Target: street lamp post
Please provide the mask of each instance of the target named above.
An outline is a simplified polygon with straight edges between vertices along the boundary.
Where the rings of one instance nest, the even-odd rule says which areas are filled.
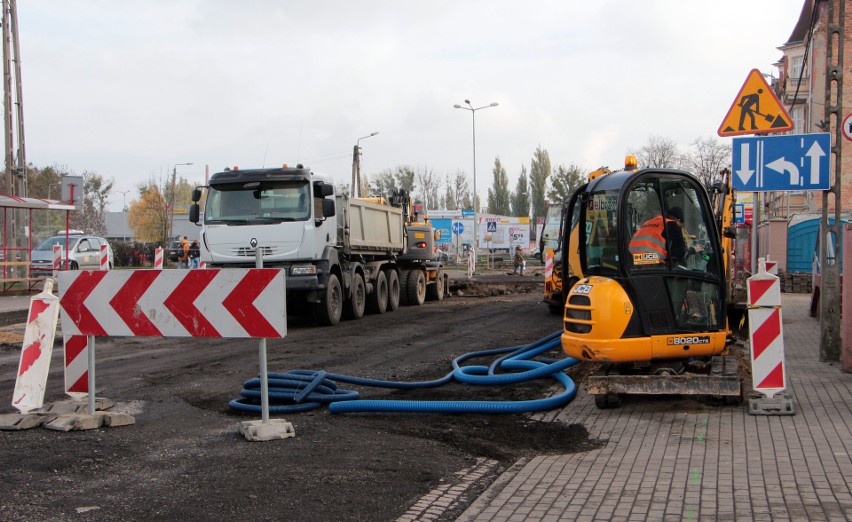
[[[167,241],[171,241],[173,236],[174,207],[175,201],[176,177],[176,166],[190,166],[194,164],[191,161],[186,163],[179,163],[174,165],[173,170],[173,175],[171,183],[170,205],[170,209],[169,234]],[[168,242],[167,245],[168,248]]]
[[[457,104],[452,107],[471,111],[473,127],[473,188],[474,192],[473,196],[474,224],[473,233],[474,231],[473,252],[474,264],[477,254],[478,232],[478,215],[477,200],[476,177],[476,146],[475,123],[475,112],[480,110],[498,106],[498,103],[494,102],[488,105],[474,108],[469,99],[464,100],[467,107]]]
[[[131,191],[127,190],[123,191],[115,191],[122,194],[123,196],[122,216],[123,222],[123,235],[125,243],[127,242],[129,227],[128,209],[126,203],[126,194],[130,192]]]
[[[350,191],[351,197],[359,197],[360,173],[360,140],[372,137],[380,133],[376,130],[368,135],[358,138],[354,147],[353,152],[352,183],[351,181]]]

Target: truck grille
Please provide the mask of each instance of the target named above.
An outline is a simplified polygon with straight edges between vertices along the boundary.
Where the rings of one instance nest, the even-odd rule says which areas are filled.
[[[589,297],[584,295],[571,295],[565,310],[564,322],[566,331],[579,334],[587,334],[591,332],[592,328],[592,321],[591,302]]]
[[[241,247],[233,249],[233,255],[241,257],[248,257],[255,258],[255,248],[247,247]],[[269,246],[264,246],[261,247],[264,257],[273,255],[277,253],[277,249]]]

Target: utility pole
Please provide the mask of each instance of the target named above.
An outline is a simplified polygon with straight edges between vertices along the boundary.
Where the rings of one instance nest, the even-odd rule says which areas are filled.
[[[820,319],[821,325],[820,361],[839,361],[841,352],[840,313],[840,266],[839,257],[842,252],[841,192],[842,182],[841,155],[843,110],[842,105],[843,97],[844,43],[845,8],[846,0],[828,0],[828,19],[826,40],[825,103],[824,122],[830,122],[834,116],[834,144],[830,149],[835,161],[834,170],[835,177],[833,187],[822,193],[822,211],[820,231],[820,250],[819,255],[821,271]],[[827,255],[831,235],[835,240],[834,257],[829,259]],[[832,202],[834,207],[834,223],[829,223],[828,210]],[[846,260],[848,268],[850,260]]]
[[[2,0],[2,42],[4,79],[3,83],[4,99],[5,169],[6,189],[12,196],[27,197],[26,159],[25,148],[19,37],[18,29],[16,0]],[[24,243],[25,232],[28,227],[28,213],[21,209],[14,209],[6,215],[11,218],[6,224],[7,234],[5,247],[15,249],[16,259],[23,260],[29,254],[21,255],[21,250],[29,250]],[[13,90],[13,75],[15,85]]]

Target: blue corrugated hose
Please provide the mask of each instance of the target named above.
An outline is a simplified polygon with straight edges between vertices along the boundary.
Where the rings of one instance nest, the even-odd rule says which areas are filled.
[[[563,371],[578,363],[578,359],[568,358],[556,361],[531,359],[560,346],[560,330],[530,344],[468,353],[452,360],[453,371],[434,381],[406,382],[383,381],[310,370],[292,370],[287,373],[268,373],[270,413],[290,413],[312,410],[328,403],[330,413],[359,412],[518,413],[548,410],[567,404],[576,395],[576,385]],[[394,400],[358,400],[359,392],[339,389],[337,382],[366,386],[399,389],[433,388],[455,381],[468,384],[488,386],[517,383],[548,377],[553,378],[565,388],[560,394],[547,398],[524,401],[416,401]],[[245,383],[240,398],[229,402],[231,409],[256,413],[260,411],[260,378],[253,378]],[[489,366],[460,366],[462,362],[469,358],[504,354]],[[498,369],[512,372],[497,374]]]

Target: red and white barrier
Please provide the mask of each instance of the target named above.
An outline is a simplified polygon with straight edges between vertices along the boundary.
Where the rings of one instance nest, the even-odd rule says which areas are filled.
[[[748,316],[751,351],[752,377],[754,390],[763,394],[770,399],[786,390],[786,371],[784,355],[783,332],[781,306],[780,281],[778,277],[767,272],[765,261],[761,258],[759,262],[759,272],[747,280],[748,300]]]
[[[215,337],[254,338],[278,338],[286,336],[286,311],[283,270],[270,268],[264,269],[193,270],[189,271],[165,270],[64,271],[60,275],[60,299],[63,333],[68,335],[119,336]]]
[[[88,394],[88,338],[84,335],[63,335],[64,355],[64,366],[65,388],[66,394],[75,399],[80,399],[85,398]]]
[[[154,264],[154,269],[161,270],[163,269],[163,247],[157,247],[155,251]]]
[[[52,294],[53,281],[49,279],[44,282],[44,291],[31,298],[27,324],[25,332],[13,398],[12,405],[22,413],[27,413],[43,406],[46,385],[59,311],[59,299]]]
[[[545,264],[544,275],[545,279],[551,279],[553,272],[554,264],[553,255],[549,249],[545,251]]]
[[[109,270],[108,247],[102,244],[100,247],[100,270]]]
[[[62,246],[56,243],[53,247],[53,276],[54,278],[58,277],[58,273],[61,268],[62,260]]]
[[[767,273],[778,276],[778,265],[777,261],[773,261],[769,260],[768,255],[765,262],[766,264],[766,269]]]

